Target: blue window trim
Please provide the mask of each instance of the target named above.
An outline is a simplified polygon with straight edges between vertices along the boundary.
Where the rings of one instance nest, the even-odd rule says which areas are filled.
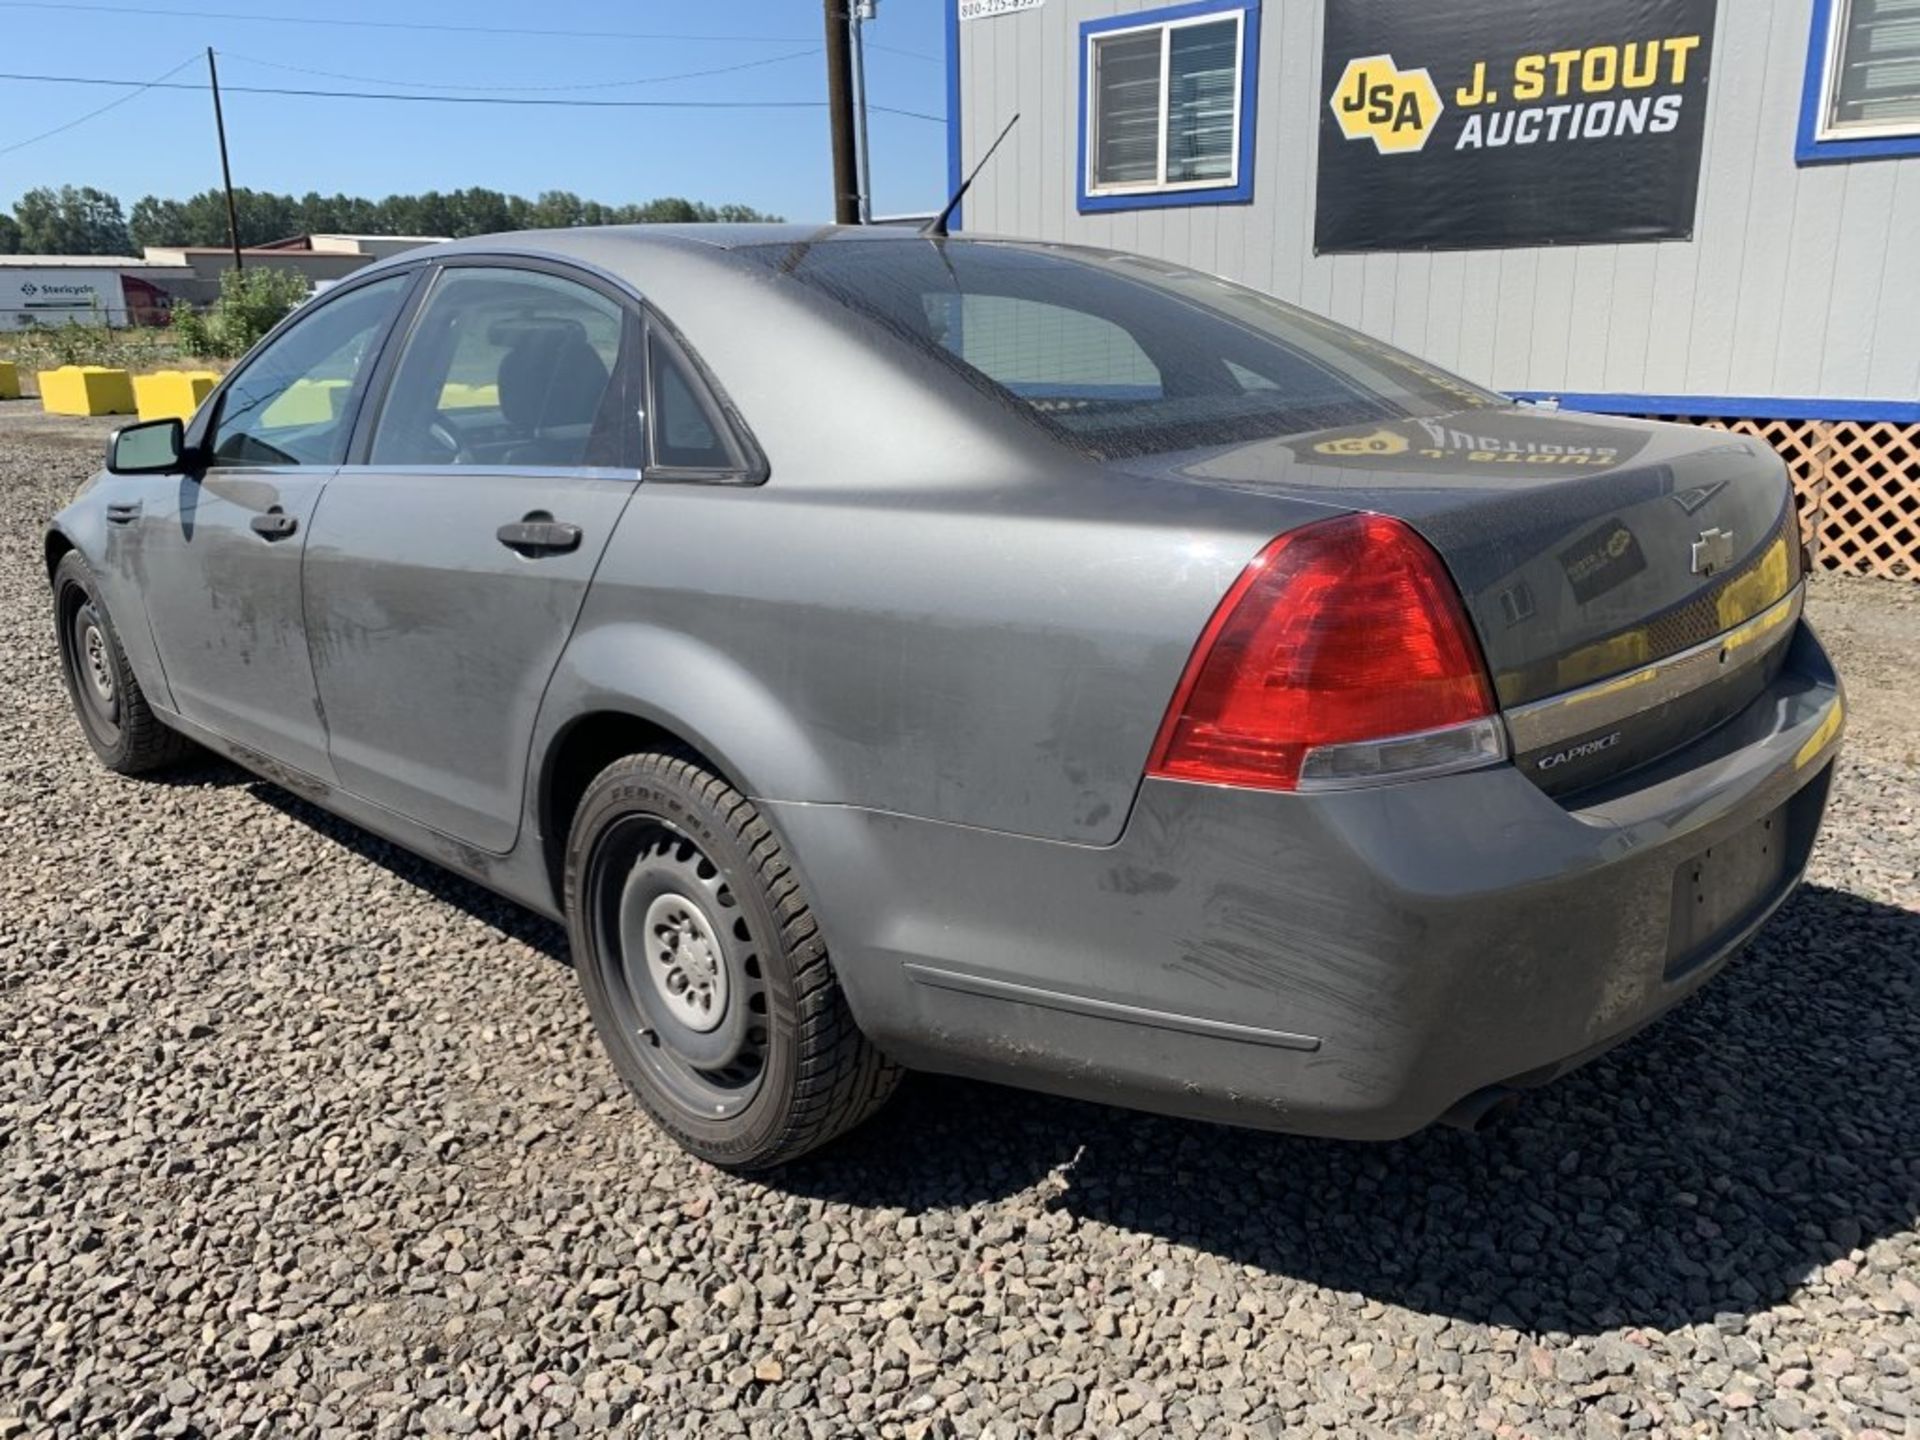
[[[1804,165],[1870,159],[1920,156],[1920,133],[1907,136],[1854,139],[1819,138],[1823,92],[1830,69],[1835,0],[1814,0],[1795,151],[1796,164]]]
[[[1254,140],[1258,110],[1259,49],[1261,0],[1197,0],[1191,3],[1082,22],[1078,32],[1078,111],[1075,191],[1079,213],[1250,203],[1253,197]],[[1204,15],[1242,12],[1241,88],[1238,145],[1238,180],[1234,184],[1167,192],[1115,195],[1088,194],[1088,178],[1089,38],[1100,33],[1136,28]]]
[[[1510,391],[1511,397],[1521,400],[1556,399],[1564,409],[1600,413],[1643,416],[1664,415],[1783,420],[1807,420],[1920,424],[1920,400],[1898,401],[1811,398],[1534,391]]]
[[[959,0],[942,0],[946,8],[946,40],[947,62],[946,89],[947,189],[941,203],[957,191],[962,181],[962,92]],[[956,205],[949,221],[949,233],[961,229],[961,206]]]

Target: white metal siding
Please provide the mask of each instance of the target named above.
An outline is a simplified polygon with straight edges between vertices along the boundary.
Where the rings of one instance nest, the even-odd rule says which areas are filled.
[[[1079,23],[1158,7],[1159,0],[1047,0],[1036,9],[960,25],[963,164],[969,168],[1016,109],[1021,123],[966,199],[965,230],[1090,243],[1158,255],[1241,281],[1355,325],[1493,386],[1513,390],[1886,400],[1920,399],[1920,157],[1796,166],[1794,152],[1812,0],[1722,0],[1717,21],[1695,236],[1692,241],[1488,251],[1314,257],[1312,250],[1322,12],[1321,0],[1265,0],[1251,204],[1077,214]]]

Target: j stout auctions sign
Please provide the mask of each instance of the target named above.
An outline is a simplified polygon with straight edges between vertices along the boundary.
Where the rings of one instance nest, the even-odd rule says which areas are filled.
[[[1494,6],[1480,0],[1326,0],[1315,249],[1322,252],[1454,249],[1689,238],[1693,232],[1716,0],[1519,0]]]

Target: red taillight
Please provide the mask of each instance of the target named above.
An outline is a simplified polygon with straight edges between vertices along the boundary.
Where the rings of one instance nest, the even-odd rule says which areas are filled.
[[[1299,788],[1303,762],[1312,751],[1484,722],[1496,712],[1485,665],[1454,585],[1434,551],[1405,524],[1381,515],[1357,514],[1316,522],[1278,538],[1250,563],[1220,605],[1195,649],[1153,748],[1148,773],[1175,779],[1286,790]]]

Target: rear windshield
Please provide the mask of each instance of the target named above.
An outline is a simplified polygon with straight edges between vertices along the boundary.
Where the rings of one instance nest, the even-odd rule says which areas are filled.
[[[1229,282],[1137,257],[1026,245],[905,240],[748,247],[746,253],[860,313],[975,384],[1015,404],[1066,441],[1097,458],[1120,458],[1298,434],[1331,427],[1431,416],[1509,402],[1368,337]]]

